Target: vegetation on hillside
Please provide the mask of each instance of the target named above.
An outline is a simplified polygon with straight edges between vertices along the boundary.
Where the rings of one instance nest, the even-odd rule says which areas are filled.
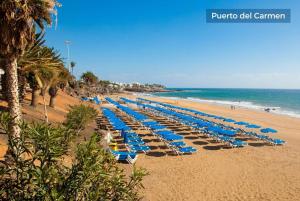
[[[86,85],[91,86],[97,84],[98,80],[98,78],[93,72],[89,71],[86,72],[81,75],[81,79]]]
[[[133,84],[118,83],[106,80],[102,80],[93,73],[94,72],[88,71],[84,73],[83,73],[78,81],[74,80],[71,82],[67,91],[73,96],[83,97],[91,97],[103,94],[106,95],[115,93],[119,93],[128,91],[135,92],[161,92],[166,91],[165,87],[163,85],[155,84],[147,84],[131,83]]]
[[[93,108],[82,104],[80,105],[70,106],[70,110],[67,116],[65,123],[66,126],[72,128],[79,130],[80,130],[84,129],[87,124],[87,123],[96,118],[98,113],[96,112],[98,111]]]

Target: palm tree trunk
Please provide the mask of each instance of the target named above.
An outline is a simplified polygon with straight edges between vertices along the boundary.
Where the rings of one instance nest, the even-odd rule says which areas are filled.
[[[23,103],[26,93],[26,79],[23,73],[19,71],[18,74],[19,94],[20,103]]]
[[[46,102],[45,96],[46,94],[47,89],[48,91],[49,86],[46,86],[42,87],[40,95],[41,94],[43,98],[44,112],[46,124],[47,123],[49,122],[48,117],[47,107]]]
[[[45,120],[47,124],[49,121],[48,117],[47,108],[46,104],[45,95],[43,95],[43,100],[44,108]]]
[[[6,95],[9,109],[9,113],[12,118],[12,120],[9,124],[9,129],[11,137],[15,138],[19,138],[20,136],[20,129],[19,125],[21,118],[21,111],[19,99],[18,81],[17,66],[17,61],[16,57],[11,59],[7,59],[5,64],[6,80],[6,88],[7,86]]]
[[[58,87],[56,86],[51,86],[48,91],[49,95],[50,95],[50,99],[49,106],[53,108],[55,108],[55,104],[56,98],[58,91]]]
[[[6,74],[3,74],[1,77],[1,84],[0,84],[2,88],[1,95],[1,99],[5,101],[7,100],[6,93],[7,95],[7,89],[6,84],[7,86],[6,81]],[[3,67],[5,66],[4,64]]]
[[[50,107],[55,108],[56,99],[56,95],[54,96],[50,96],[50,101],[49,105]]]
[[[38,104],[38,100],[39,96],[40,92],[39,94],[39,89],[33,88],[32,91],[32,93],[31,106],[36,107]]]

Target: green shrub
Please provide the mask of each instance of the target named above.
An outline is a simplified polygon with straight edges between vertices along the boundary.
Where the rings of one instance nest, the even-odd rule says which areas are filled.
[[[98,111],[93,108],[92,107],[81,104],[81,105],[70,106],[70,109],[68,114],[67,115],[65,125],[72,129],[79,130],[84,129],[88,123],[89,123],[97,117]]]
[[[129,178],[125,176],[123,170],[118,167],[112,155],[104,150],[100,144],[101,139],[97,133],[93,134],[89,141],[78,145],[74,162],[72,163],[71,167],[66,167],[63,163],[63,158],[67,153],[71,139],[76,134],[73,129],[65,126],[53,126],[42,123],[29,124],[21,123],[21,134],[20,138],[13,138],[9,136],[8,140],[9,152],[5,160],[0,161],[0,200],[81,200],[140,200],[139,189],[143,187],[141,183],[143,177],[148,173],[143,169],[138,169],[134,168],[132,174]],[[10,120],[9,116],[5,113],[0,113],[0,129],[8,134],[8,129],[7,125]]]

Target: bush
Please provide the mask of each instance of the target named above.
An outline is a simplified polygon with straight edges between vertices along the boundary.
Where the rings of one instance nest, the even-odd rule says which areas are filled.
[[[67,115],[65,124],[66,126],[75,130],[81,130],[85,128],[88,123],[89,123],[97,117],[98,111],[93,108],[92,107],[81,104],[82,105],[70,106],[70,110],[68,114]]]
[[[140,200],[139,189],[143,187],[141,183],[143,177],[148,173],[143,169],[138,169],[134,168],[132,174],[128,179],[124,174],[123,170],[118,167],[112,155],[104,150],[100,144],[101,139],[99,135],[93,134],[90,140],[77,146],[76,157],[71,167],[66,167],[63,163],[63,158],[67,153],[71,139],[76,134],[73,129],[65,126],[52,126],[42,123],[29,124],[21,123],[21,134],[20,138],[8,138],[9,154],[5,161],[0,161],[0,200]],[[6,113],[0,113],[0,127],[4,132],[8,133],[8,123],[10,119]]]

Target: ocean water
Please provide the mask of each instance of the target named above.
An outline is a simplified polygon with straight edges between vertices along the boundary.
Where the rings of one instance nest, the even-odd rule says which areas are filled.
[[[271,108],[270,112],[282,114],[300,118],[300,89],[295,90],[289,89],[222,89],[200,88],[171,88],[176,91],[169,92],[155,93],[150,95],[172,98],[173,99],[187,99],[198,102],[203,102],[217,104],[228,105],[233,105],[238,107],[242,107],[260,110],[263,110],[267,108]]]

